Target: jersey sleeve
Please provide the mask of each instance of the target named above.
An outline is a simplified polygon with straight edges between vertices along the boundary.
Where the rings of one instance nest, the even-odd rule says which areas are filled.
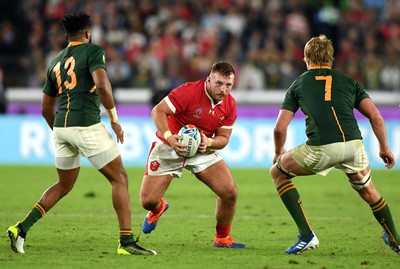
[[[174,109],[170,108],[175,112],[173,113],[178,113],[182,112],[186,108],[190,101],[190,98],[188,98],[188,87],[187,83],[184,83],[171,91],[168,95],[168,98],[171,104],[173,105]]]
[[[367,98],[371,98],[369,96],[364,89],[361,84],[357,81],[355,81],[356,96],[355,97],[355,107],[358,107],[359,104],[363,99]]]
[[[295,113],[299,108],[299,105],[296,97],[296,93],[294,89],[293,83],[292,85],[288,90],[286,93],[284,100],[281,106],[281,109],[283,109],[291,111]]]
[[[106,64],[105,55],[105,51],[99,47],[95,45],[94,45],[90,47],[88,51],[88,57],[87,62],[88,60],[88,65],[90,73],[91,73],[97,69],[102,68],[106,70]]]
[[[47,70],[47,74],[45,83],[43,87],[42,92],[50,96],[55,97],[57,96],[57,88],[52,81],[51,77],[52,71],[51,73],[52,67],[54,65],[50,65],[49,69]]]

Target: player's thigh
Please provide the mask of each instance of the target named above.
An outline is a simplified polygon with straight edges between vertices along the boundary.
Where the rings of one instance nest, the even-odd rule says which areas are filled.
[[[227,198],[232,197],[236,199],[237,195],[237,188],[235,184],[233,176],[230,170],[225,161],[221,159],[217,162],[211,165],[202,171],[195,174],[197,178],[210,188],[212,191],[222,198],[227,197]]]
[[[70,141],[70,137],[74,135],[73,130],[69,128],[56,128],[56,126],[53,130],[54,141],[55,155],[55,165],[57,169],[66,170],[74,169],[80,167],[81,159],[81,155],[78,148]]]
[[[120,153],[115,142],[110,147],[106,148],[109,144],[104,144],[104,147],[98,147],[102,150],[100,152],[94,155],[87,157],[87,158],[94,167],[105,175],[108,179],[113,178],[112,172],[117,174],[114,176],[120,176],[124,171],[121,159],[120,158]]]
[[[104,152],[94,156],[90,158],[91,163],[96,167],[100,167],[98,170],[108,179],[110,183],[122,183],[128,186],[128,176],[123,166],[121,157],[118,151],[114,151],[111,147],[110,149]]]
[[[369,165],[362,170],[358,172],[348,173],[346,173],[346,175],[348,178],[350,180],[355,182],[364,180],[366,176],[369,176],[370,174],[371,169]]]
[[[145,175],[157,177],[158,176],[162,176],[181,177],[184,165],[186,161],[184,157],[180,156],[168,145],[156,137],[151,146],[148,156],[145,171]]]
[[[103,123],[99,123],[88,127],[76,127],[76,133],[75,131],[74,141],[73,141],[83,154],[85,156],[90,160],[90,157],[98,155],[108,150],[112,147],[114,147],[112,151],[115,153],[115,151],[118,151],[115,140],[113,139],[111,135],[105,127]],[[111,156],[109,161],[113,160],[116,156]],[[96,167],[98,169],[100,168]]]
[[[294,149],[294,150],[287,152],[280,157],[280,159],[276,165],[280,165],[282,169],[290,174],[294,174],[295,176],[310,175],[315,173],[311,171],[310,171],[306,164],[306,163],[296,160],[293,155],[295,149],[296,153],[302,155],[307,154],[303,152],[298,148]]]
[[[66,189],[72,189],[78,177],[80,169],[80,167],[76,167],[78,168],[68,169],[61,169],[57,168],[57,170],[59,178],[59,184],[65,188]]]
[[[348,175],[349,179],[355,181],[360,180],[368,174],[370,170],[368,157],[363,144],[361,140],[354,140],[345,142],[346,152],[344,159],[339,163],[335,167],[341,170]]]
[[[164,175],[156,176],[144,175],[143,179],[142,180],[140,192],[140,196],[142,203],[155,203],[159,201],[164,195],[171,182],[173,178],[172,175]]]

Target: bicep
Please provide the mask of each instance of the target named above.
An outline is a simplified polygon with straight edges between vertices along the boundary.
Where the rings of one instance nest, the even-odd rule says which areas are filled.
[[[174,113],[167,103],[165,99],[164,99],[158,103],[152,110],[152,113],[151,113],[153,117],[158,114],[166,114],[164,115],[169,116],[174,115]]]
[[[370,119],[378,115],[380,115],[380,113],[378,109],[375,105],[370,98],[365,98],[358,104],[357,109],[361,113],[366,117],[369,119]]]
[[[43,111],[53,111],[56,104],[57,98],[58,97],[53,97],[44,93],[43,93],[41,102],[42,110]]]
[[[285,109],[281,109],[277,118],[277,120],[275,126],[275,130],[279,131],[283,131],[286,130],[294,115],[294,112]]]
[[[95,84],[97,89],[102,89],[107,88],[110,84],[106,70],[102,68],[98,68],[92,72],[92,75],[94,83]]]

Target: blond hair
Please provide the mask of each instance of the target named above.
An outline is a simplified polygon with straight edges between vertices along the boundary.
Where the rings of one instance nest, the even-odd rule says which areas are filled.
[[[312,65],[327,66],[332,67],[334,59],[333,54],[334,56],[334,49],[331,40],[324,35],[319,35],[321,36],[311,38],[306,44],[304,48],[304,61]]]

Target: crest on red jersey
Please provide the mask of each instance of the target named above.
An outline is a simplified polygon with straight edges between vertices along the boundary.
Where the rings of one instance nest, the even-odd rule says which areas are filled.
[[[192,115],[196,118],[200,118],[201,112],[202,114],[202,108],[200,107],[201,108],[197,108],[195,112],[195,115]]]
[[[150,170],[153,171],[157,171],[160,165],[158,161],[155,160],[151,162],[150,165]]]

